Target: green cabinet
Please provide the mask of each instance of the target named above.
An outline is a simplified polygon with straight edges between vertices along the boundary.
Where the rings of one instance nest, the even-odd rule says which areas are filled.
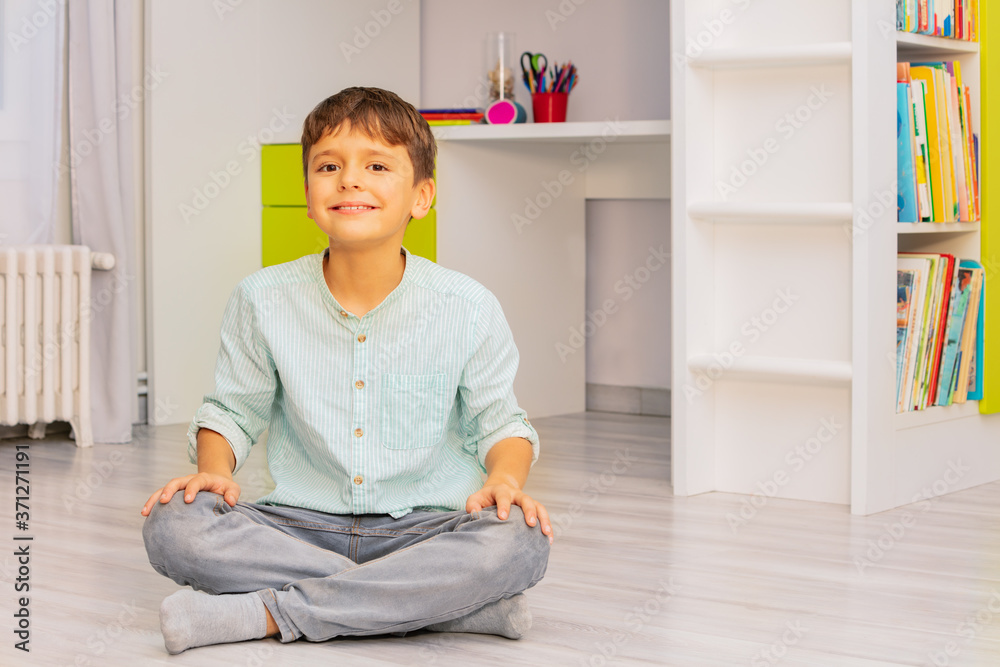
[[[262,146],[261,158],[262,234],[262,267],[295,260],[306,255],[319,253],[329,245],[329,239],[308,216],[302,176],[301,149],[300,144],[271,144]],[[424,218],[411,220],[403,239],[403,245],[412,253],[436,262],[436,195],[432,207]]]

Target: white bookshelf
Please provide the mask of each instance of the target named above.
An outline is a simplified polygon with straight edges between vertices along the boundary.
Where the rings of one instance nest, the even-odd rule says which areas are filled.
[[[820,4],[782,0],[741,6],[733,3],[677,0],[672,4],[672,205],[674,264],[672,433],[674,493],[683,496],[712,490],[753,494],[782,470],[789,482],[777,489],[777,496],[844,504],[863,516],[913,502],[926,489],[951,492],[1000,478],[1000,417],[980,414],[977,402],[896,415],[895,410],[895,258],[899,250],[950,252],[963,257],[979,258],[980,223],[896,223],[895,71],[898,60],[961,60],[965,82],[973,87],[973,124],[979,133],[979,45],[894,32],[894,0],[829,0]],[[818,451],[802,469],[790,469],[787,454],[810,442]],[[939,482],[957,460],[970,469],[942,489]],[[684,52],[694,42],[702,52]]]

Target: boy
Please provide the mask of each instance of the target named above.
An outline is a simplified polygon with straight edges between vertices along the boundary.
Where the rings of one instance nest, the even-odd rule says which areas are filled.
[[[197,646],[279,635],[282,642],[349,635],[402,634],[413,629],[483,632],[518,638],[531,624],[523,592],[544,576],[553,533],[546,508],[521,490],[540,449],[537,435],[511,391],[519,357],[500,306],[491,292],[469,277],[410,254],[401,244],[408,221],[426,215],[436,192],[433,174],[436,146],[429,127],[413,106],[384,89],[345,88],[315,107],[303,125],[302,154],[309,215],[331,240],[325,252],[257,271],[241,281],[226,304],[214,394],[208,394],[189,427],[189,456],[199,473],[173,479],[145,502],[143,536],[152,567],[187,588],[167,597],[161,605],[161,628],[170,654]],[[255,503],[238,502],[240,488],[232,478],[268,425],[268,467],[277,488]]]

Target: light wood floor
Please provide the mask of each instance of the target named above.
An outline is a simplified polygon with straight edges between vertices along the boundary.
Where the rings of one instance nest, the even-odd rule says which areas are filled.
[[[8,547],[0,548],[0,638],[0,665],[376,665],[905,665],[1000,665],[1000,484],[986,485],[927,503],[865,518],[851,516],[845,507],[771,499],[734,532],[726,514],[737,515],[748,497],[724,493],[673,499],[669,484],[669,419],[592,412],[533,421],[544,445],[526,489],[561,518],[546,577],[527,593],[536,620],[528,636],[517,642],[487,635],[419,632],[405,637],[335,639],[325,643],[261,641],[193,649],[178,656],[166,655],[159,630],[158,604],[179,587],[150,568],[142,545],[140,507],[149,494],[169,478],[190,472],[185,453],[185,425],[137,428],[133,446],[99,445],[84,451],[59,436],[42,441],[0,441],[0,502],[5,507]],[[31,654],[13,650],[14,579],[17,575],[14,520],[14,443],[31,442]],[[262,448],[257,448],[238,478],[249,501],[269,490]]]

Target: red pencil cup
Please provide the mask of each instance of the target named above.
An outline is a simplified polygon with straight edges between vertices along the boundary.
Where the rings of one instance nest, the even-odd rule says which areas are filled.
[[[534,117],[534,122],[538,123],[545,122],[565,122],[568,98],[569,93],[563,92],[552,92],[548,93],[532,93],[532,101]]]

